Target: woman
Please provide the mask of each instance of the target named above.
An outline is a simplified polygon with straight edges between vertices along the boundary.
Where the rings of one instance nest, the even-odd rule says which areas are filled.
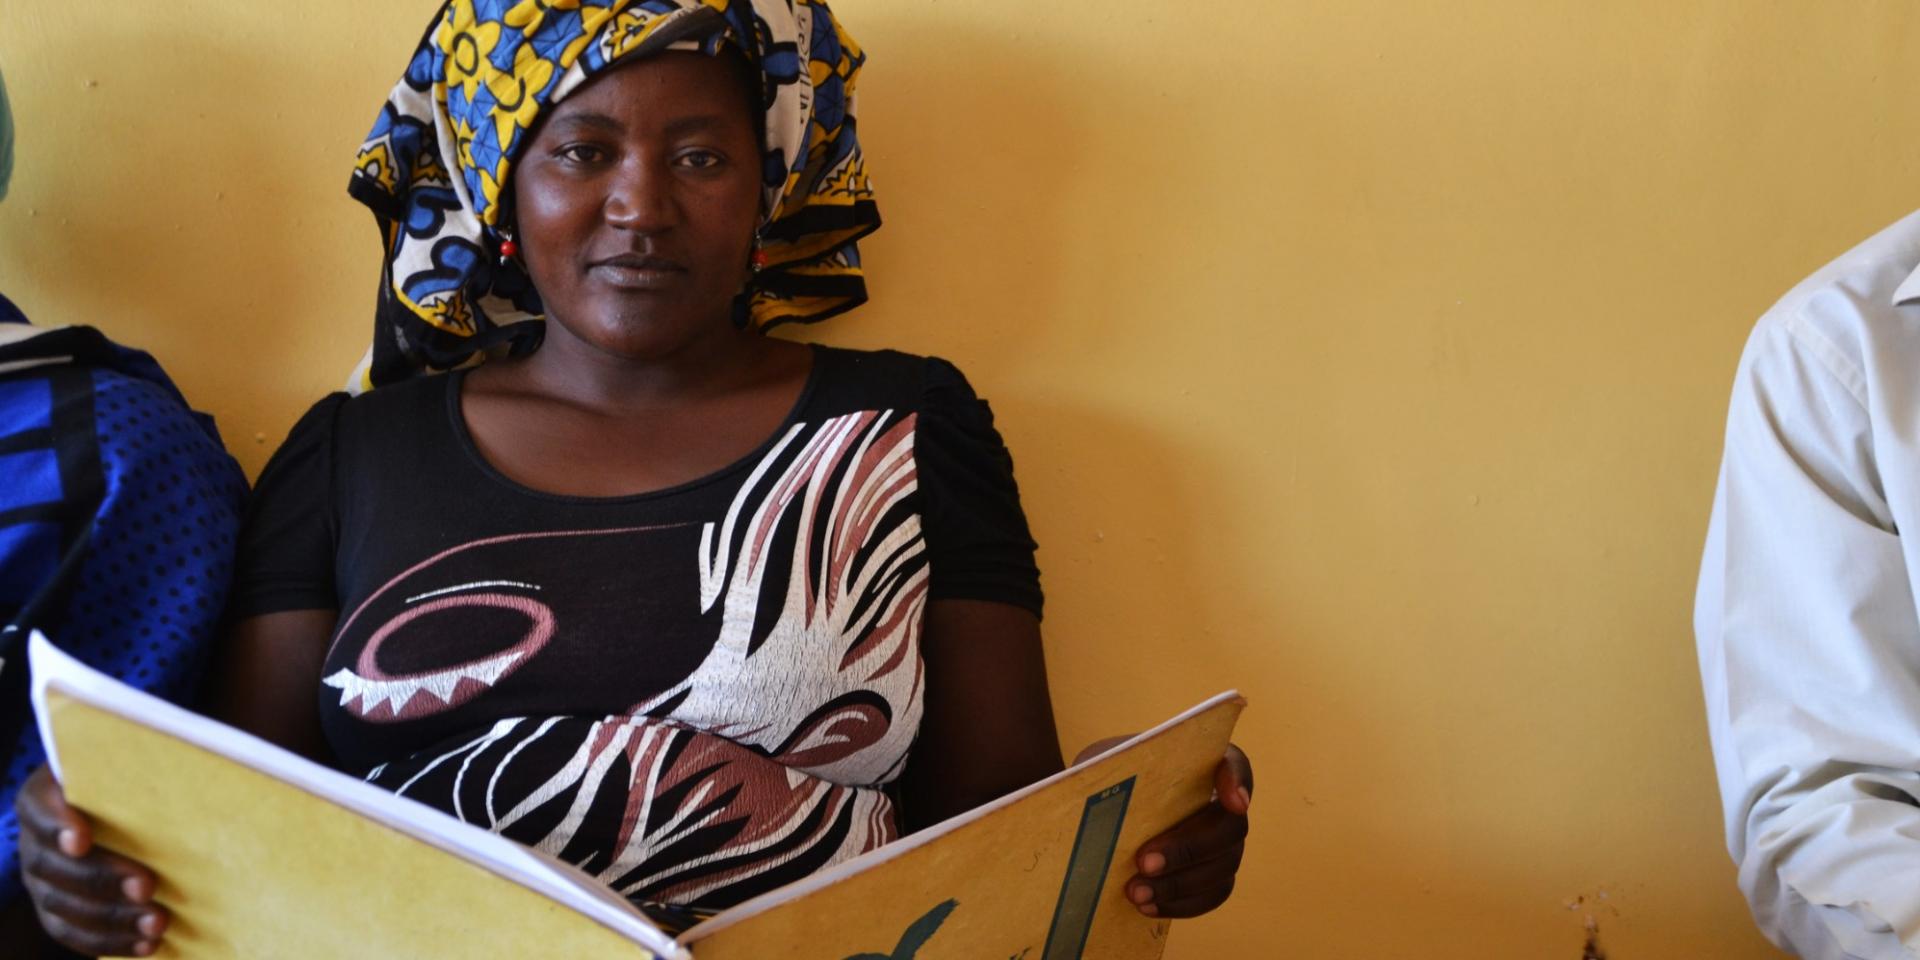
[[[878,224],[849,109],[861,54],[822,4],[649,2],[583,6],[452,1],[429,34],[363,150],[353,189],[384,226],[388,276],[365,395],[324,399],[296,427],[261,477],[243,549],[216,711],[231,723],[577,864],[639,904],[719,909],[957,813],[1061,769],[1041,656],[1037,575],[1007,456],[985,407],[954,368],[938,359],[813,348],[760,335],[777,322],[820,320],[865,300],[855,242]],[[167,924],[147,869],[91,846],[85,822],[43,774],[22,801],[29,884],[47,929],[74,950],[144,954],[153,951]],[[1251,774],[1238,751],[1220,766],[1217,803],[1141,849],[1131,895],[1148,915],[1188,917],[1225,899],[1240,858]],[[485,353],[493,359],[443,376],[413,376]]]

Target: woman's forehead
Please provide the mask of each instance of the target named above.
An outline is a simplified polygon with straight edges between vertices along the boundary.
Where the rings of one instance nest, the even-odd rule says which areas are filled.
[[[679,123],[696,116],[750,123],[748,100],[739,71],[724,59],[692,51],[667,51],[617,65],[593,78],[550,108],[549,123],[590,119],[595,122],[616,121],[623,125]]]

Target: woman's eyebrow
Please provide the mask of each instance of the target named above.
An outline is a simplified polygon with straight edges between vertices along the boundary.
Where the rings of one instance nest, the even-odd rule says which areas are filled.
[[[703,132],[724,126],[727,122],[724,117],[713,114],[702,114],[677,118],[667,123],[663,129],[668,136],[676,136],[697,132]]]
[[[558,115],[550,122],[557,127],[583,127],[596,129],[611,133],[620,133],[626,131],[626,124],[609,115],[590,111]],[[727,119],[717,114],[696,114],[677,118],[666,123],[662,130],[665,135],[672,137],[716,129],[726,125]]]
[[[618,133],[624,129],[624,125],[609,115],[592,112],[579,112],[560,115],[553,118],[552,122],[554,126],[589,127]]]

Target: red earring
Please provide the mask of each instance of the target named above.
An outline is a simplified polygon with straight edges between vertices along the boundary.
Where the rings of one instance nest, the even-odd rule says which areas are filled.
[[[502,239],[499,246],[500,262],[503,267],[514,257],[518,255],[518,247],[509,229],[501,229]]]
[[[750,259],[751,269],[756,273],[760,272],[769,265],[769,258],[765,251],[761,249],[756,245],[751,255]]]

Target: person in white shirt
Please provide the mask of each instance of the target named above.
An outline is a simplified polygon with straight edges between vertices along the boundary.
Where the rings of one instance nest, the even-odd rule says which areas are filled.
[[[1794,288],[1758,322],[1739,365],[1728,417],[1726,444],[1698,587],[1695,622],[1705,698],[1730,847],[1742,889],[1763,932],[1777,944],[1814,960],[1920,958],[1920,614],[1920,287],[1920,217],[1918,212],[1884,230]]]

